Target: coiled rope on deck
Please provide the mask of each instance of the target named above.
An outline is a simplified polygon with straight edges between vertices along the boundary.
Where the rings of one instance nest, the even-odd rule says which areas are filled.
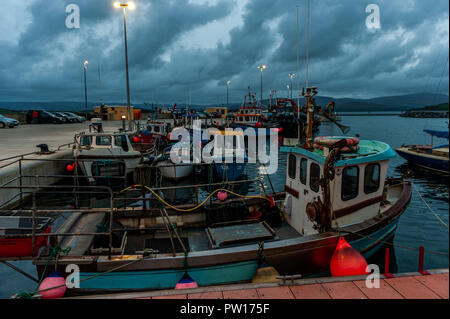
[[[162,203],[168,207],[174,210],[182,212],[190,212],[195,210],[199,208],[205,204],[211,197],[220,191],[224,191],[230,194],[243,198],[250,198],[263,199],[272,202],[272,199],[268,197],[253,195],[244,195],[238,194],[230,190],[222,188],[217,189],[208,195],[206,199],[196,206],[188,209],[184,209],[176,207],[168,203],[155,192],[154,190],[147,186],[143,185],[132,185],[128,187],[119,192],[119,194],[132,189],[139,188],[144,188],[149,191]]]

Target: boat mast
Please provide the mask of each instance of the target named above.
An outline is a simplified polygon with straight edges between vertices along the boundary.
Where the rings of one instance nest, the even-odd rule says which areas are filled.
[[[305,145],[304,143],[305,148],[312,148],[312,136],[314,111],[313,108],[314,101],[314,97],[317,93],[317,87],[309,87],[308,76],[309,51],[309,34],[310,12],[310,0],[308,0],[307,11],[307,35],[306,58],[306,81],[305,85],[306,89],[306,94],[303,89],[302,95],[306,98],[307,118],[307,123]]]

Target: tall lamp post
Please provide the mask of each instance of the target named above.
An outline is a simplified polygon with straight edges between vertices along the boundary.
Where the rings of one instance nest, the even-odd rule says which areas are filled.
[[[127,46],[127,42],[126,21],[126,8],[133,9],[135,8],[135,4],[132,2],[121,3],[119,2],[115,2],[114,5],[117,9],[122,7],[123,11],[124,25],[124,35],[125,53],[126,75],[127,97],[128,129],[132,131],[131,112],[130,96],[129,81],[128,63]]]
[[[88,113],[87,96],[87,81],[86,77],[87,67],[88,62],[86,59],[83,63],[84,74],[84,78],[85,94],[85,104],[86,120],[88,120]]]
[[[226,81],[227,91],[227,107],[229,103],[229,86],[231,82],[232,81],[228,80]]]
[[[293,73],[289,73],[290,81],[290,99],[292,99],[292,81],[295,76],[295,74]]]
[[[262,102],[262,77],[263,71],[266,67],[266,65],[264,64],[256,67],[260,70],[260,106]]]

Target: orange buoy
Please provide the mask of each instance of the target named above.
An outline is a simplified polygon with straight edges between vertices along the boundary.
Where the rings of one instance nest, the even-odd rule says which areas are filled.
[[[369,274],[366,270],[368,265],[364,257],[355,249],[342,237],[340,237],[336,248],[332,256],[330,264],[330,269],[332,276],[341,276],[364,275]]]
[[[38,293],[40,294],[42,299],[55,299],[63,297],[65,293],[67,288],[66,286],[66,282],[63,276],[58,272],[53,272],[42,281],[38,289]]]

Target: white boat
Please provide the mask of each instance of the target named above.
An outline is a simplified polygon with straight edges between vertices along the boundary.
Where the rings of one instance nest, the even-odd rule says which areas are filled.
[[[157,157],[156,161],[156,166],[158,166],[161,173],[163,177],[172,181],[176,182],[185,178],[191,175],[194,171],[194,165],[187,163],[175,163],[171,160],[170,156],[170,152],[171,148],[167,148],[164,153]],[[186,145],[181,151],[181,156],[189,158],[190,154],[190,146]]]
[[[130,142],[128,133],[96,133],[83,133],[75,135],[75,147],[73,151],[74,159],[81,171],[87,178],[88,182],[92,184],[95,180],[94,176],[101,175],[107,175],[107,170],[117,165],[122,176],[133,172],[140,163],[142,159],[141,152],[134,150]],[[103,169],[103,174],[99,173],[99,168]],[[68,165],[65,166],[67,171]]]

